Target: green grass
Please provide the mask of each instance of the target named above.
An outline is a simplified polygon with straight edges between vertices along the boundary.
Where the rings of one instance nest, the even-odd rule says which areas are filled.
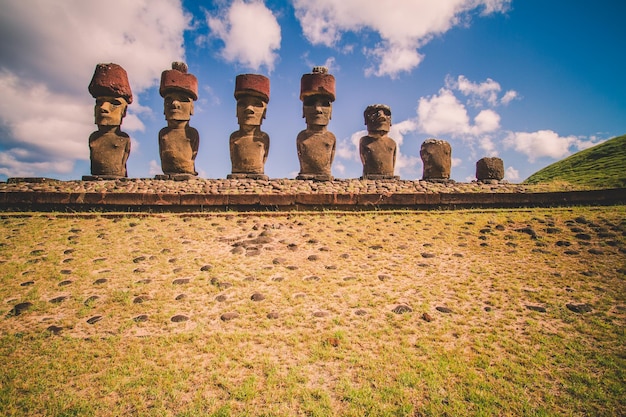
[[[581,151],[562,160],[550,165],[535,173],[525,180],[523,184],[558,183],[564,185],[568,184],[596,188],[615,188],[626,187],[626,134],[612,139],[588,149]]]
[[[46,214],[0,215],[0,415],[13,416],[365,416],[584,416],[626,415],[626,358],[624,354],[626,319],[626,206],[520,210],[474,210],[439,212],[208,214],[193,216],[170,214],[130,216],[101,214],[80,215]],[[567,303],[588,303],[593,311],[581,314],[568,310]],[[13,306],[28,300],[33,306],[16,316],[10,314]],[[399,315],[391,311],[401,303],[413,310]],[[219,319],[226,312],[237,312],[239,317],[229,321]],[[51,324],[63,328],[58,335],[46,330]],[[171,322],[174,315],[187,315],[188,321]],[[545,313],[530,310],[526,306],[544,306]],[[253,293],[261,293],[265,300],[251,301]],[[48,301],[61,295],[68,296],[62,303]],[[189,278],[189,284],[173,284],[179,278]],[[86,323],[93,316],[103,316],[99,322]],[[436,307],[448,307],[452,313],[441,312]],[[146,321],[134,321],[140,315],[148,316]],[[93,294],[100,298],[85,303]]]

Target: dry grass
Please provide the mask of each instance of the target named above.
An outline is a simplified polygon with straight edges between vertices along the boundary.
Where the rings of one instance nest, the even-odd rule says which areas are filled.
[[[626,272],[626,206],[596,208],[423,212],[160,215],[85,215],[43,214],[2,216],[0,311],[0,415],[284,415],[622,415],[626,413],[624,334],[626,311],[624,280]],[[586,304],[592,311],[575,314],[566,304]],[[412,310],[399,315],[393,310],[404,305]],[[32,304],[23,311],[14,306],[27,302]],[[236,313],[236,317],[226,321],[225,313]]]

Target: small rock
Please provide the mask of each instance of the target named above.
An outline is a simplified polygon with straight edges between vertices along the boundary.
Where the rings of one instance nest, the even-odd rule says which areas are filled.
[[[100,298],[96,295],[93,295],[89,297],[84,301],[84,305],[87,306],[91,306],[95,301],[99,299]]]
[[[575,235],[575,239],[576,238],[580,240],[588,241],[591,240],[591,236],[589,234],[585,233],[579,233]]]
[[[190,281],[190,279],[186,278],[179,278],[181,279],[176,279],[171,283],[174,285],[181,285],[188,284]]]
[[[271,312],[267,314],[267,318],[270,319],[277,319],[279,318],[279,314],[275,312]]]
[[[148,320],[148,316],[144,314],[140,315],[139,315],[133,318],[133,321],[138,322],[144,322]]]
[[[591,254],[597,255],[601,255],[604,254],[604,251],[600,249],[594,248],[592,248],[587,251]]]
[[[67,296],[59,296],[54,298],[48,301],[51,303],[56,304],[63,302],[67,299]]]
[[[91,325],[96,323],[102,320],[102,316],[98,315],[92,317],[87,320],[87,323]]]
[[[316,261],[320,259],[321,258],[317,255],[311,255],[306,258],[310,261]]]
[[[189,320],[189,317],[188,317],[184,315],[176,315],[172,317],[171,316],[171,321],[175,323],[183,322]]]
[[[564,254],[569,255],[579,255],[580,253],[579,251],[573,250],[568,250],[564,251]]]
[[[402,314],[414,311],[408,306],[402,304],[397,306],[391,311],[394,312],[396,314]]]
[[[437,306],[436,309],[438,311],[445,314],[449,314],[452,313],[452,310],[446,307],[441,306]]]
[[[24,287],[29,286],[34,284],[34,281],[25,281],[27,282],[23,282],[19,285]]]
[[[54,335],[59,335],[63,329],[64,328],[54,325],[52,325],[48,327],[47,326],[46,331],[48,331]]]
[[[314,318],[315,317],[320,318],[328,316],[328,313],[324,311],[317,311],[313,313]]]
[[[391,276],[386,274],[381,274],[377,276],[380,281],[386,281],[391,279]]]
[[[185,294],[180,294],[175,297],[176,302],[177,301],[180,301],[186,299],[187,297],[187,295]]]
[[[274,265],[283,264],[288,260],[285,258],[280,257],[278,258],[274,258],[272,262]]]
[[[24,302],[16,304],[9,313],[10,316],[18,316],[29,309],[33,304],[29,302]]]
[[[355,311],[355,314],[358,316],[362,316],[367,315],[367,311],[363,309],[359,309]]]
[[[529,310],[537,312],[544,313],[547,311],[545,307],[541,306],[533,305],[526,305],[525,307]]]
[[[213,267],[214,266],[206,264],[208,265],[204,265],[199,269],[204,272],[209,271],[213,268]]]
[[[65,280],[60,282],[59,282],[58,286],[66,286],[72,284],[73,281],[69,280]]]
[[[254,301],[261,301],[265,300],[265,296],[260,293],[255,293],[251,296],[251,300]]]
[[[565,305],[567,306],[566,307],[573,312],[581,314],[584,313],[590,312],[592,311],[592,307],[588,304],[579,304],[569,303]]]
[[[239,314],[235,312],[229,312],[221,315],[220,318],[223,321],[229,321],[235,319],[239,317]]]
[[[146,257],[144,256],[140,256],[133,259],[134,264],[135,263],[139,263],[146,260]]]
[[[95,286],[96,285],[100,285],[105,283],[109,281],[105,278],[101,278],[94,281]]]
[[[303,279],[306,281],[320,281],[320,277],[318,276],[308,276]]]
[[[214,299],[219,302],[223,302],[228,298],[225,295],[221,294],[219,295]]]
[[[434,258],[436,255],[432,253],[426,252],[422,253],[421,252],[421,256],[424,258]]]
[[[427,322],[431,322],[433,320],[432,316],[425,312],[425,313],[422,314],[422,319]]]
[[[140,304],[144,302],[149,300],[149,297],[146,295],[141,295],[143,296],[138,296],[134,298],[133,303],[136,304]]]

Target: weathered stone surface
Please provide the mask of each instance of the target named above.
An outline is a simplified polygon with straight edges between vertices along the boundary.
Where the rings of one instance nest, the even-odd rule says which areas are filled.
[[[423,180],[450,180],[451,164],[451,147],[449,143],[443,140],[435,139],[428,139],[421,144],[420,154],[423,164]]]
[[[269,151],[270,140],[268,135],[260,129],[262,121],[266,116],[267,104],[269,100],[270,83],[268,78],[258,74],[241,74],[236,77],[235,91],[234,95],[237,101],[237,115],[239,130],[232,133],[229,140],[230,153],[232,168],[232,172],[227,178],[232,179],[243,178],[262,179],[268,179],[264,174],[264,167]]]
[[[160,131],[158,137],[162,171],[166,175],[188,175],[193,176],[197,175],[195,168],[195,159],[197,155],[200,141],[198,131],[194,128],[189,126],[189,121],[194,110],[194,105],[193,101],[197,100],[197,80],[195,76],[187,73],[187,67],[184,63],[174,62],[171,70],[162,71],[160,88],[159,92],[164,99],[164,114],[168,125]]]
[[[391,126],[391,110],[389,106],[381,104],[375,104],[367,107],[364,112],[365,123],[367,126],[368,135],[361,138],[359,144],[359,150],[360,156],[363,166],[363,179],[398,179],[394,175],[397,151],[396,142],[387,135]]]
[[[502,159],[495,157],[485,157],[476,162],[476,176],[477,180],[481,181],[488,180],[495,180],[499,181],[503,179],[505,173],[504,168],[504,164]]]
[[[307,128],[299,133],[296,140],[297,150],[300,166],[300,171],[297,179],[323,181],[329,181],[333,179],[331,172],[331,166],[334,158],[336,143],[335,135],[326,129],[332,116],[332,103],[335,99],[335,77],[327,73],[326,67],[314,67],[312,74],[304,74],[301,79],[301,85],[300,98],[303,102],[303,116],[306,120]]]
[[[132,93],[125,70],[119,65],[111,63],[97,65],[88,89],[91,94],[96,100],[94,111],[95,122],[98,126],[98,130],[90,135],[89,140],[91,167],[92,176],[101,176],[109,178],[127,177],[126,163],[130,152],[130,137],[119,129],[125,115],[127,107],[132,101]]]

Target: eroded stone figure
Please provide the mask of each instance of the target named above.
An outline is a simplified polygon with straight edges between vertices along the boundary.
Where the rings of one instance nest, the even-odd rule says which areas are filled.
[[[300,99],[303,103],[303,116],[306,122],[307,128],[299,133],[296,140],[298,156],[300,163],[300,172],[296,179],[323,181],[329,181],[333,179],[331,172],[331,166],[334,158],[336,143],[336,136],[326,128],[332,116],[332,104],[335,100],[335,79],[333,75],[327,73],[327,67],[314,67],[311,74],[304,74],[301,79]]]
[[[396,142],[388,136],[391,125],[391,110],[389,106],[381,104],[375,104],[367,107],[364,112],[365,123],[367,126],[368,135],[360,138],[359,150],[360,156],[363,166],[363,174],[362,179],[398,179],[399,177],[394,175],[397,151]]]
[[[443,140],[437,139],[427,139],[421,144],[420,154],[423,164],[423,180],[438,182],[445,182],[450,181],[451,161],[451,147],[449,143]]]
[[[476,162],[476,177],[478,181],[485,182],[494,182],[496,183],[503,180],[505,172],[504,169],[504,164],[502,159],[497,157],[485,157]]]
[[[234,97],[237,101],[237,107],[236,114],[240,130],[233,132],[230,136],[229,142],[232,172],[227,178],[269,179],[264,173],[264,167],[268,156],[270,141],[268,134],[261,130],[261,124],[266,115],[270,92],[270,82],[267,77],[257,74],[240,74],[236,78]]]
[[[194,101],[198,99],[197,79],[194,75],[187,72],[187,65],[181,62],[173,62],[171,70],[162,71],[159,93],[164,99],[164,113],[167,123],[167,127],[161,129],[158,136],[161,165],[164,176],[157,176],[157,178],[165,179],[169,178],[178,179],[190,178],[197,175],[195,167],[195,161],[199,146],[199,135],[197,130],[188,125],[194,110]]]
[[[133,98],[126,71],[119,65],[112,63],[97,65],[88,89],[90,93],[96,100],[94,111],[95,122],[99,129],[92,133],[89,138],[91,169],[91,176],[83,176],[84,180],[103,179],[111,179],[127,177],[127,169],[126,165],[131,149],[131,141],[129,135],[121,131],[120,127],[127,110],[127,106],[131,103]]]

